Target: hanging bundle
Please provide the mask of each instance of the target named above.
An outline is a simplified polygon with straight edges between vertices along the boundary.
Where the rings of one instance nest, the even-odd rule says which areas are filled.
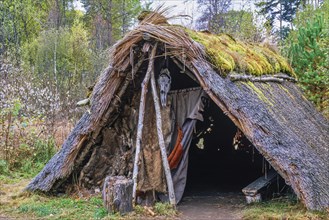
[[[171,78],[170,73],[168,69],[169,68],[163,68],[165,69],[161,69],[160,74],[158,79],[158,83],[160,92],[160,96],[161,106],[164,107],[166,106],[167,100],[167,95],[170,89],[171,85]]]
[[[242,141],[243,134],[241,130],[239,129],[237,129],[237,131],[233,139],[233,146],[235,150],[238,150],[241,145],[242,145],[241,141]]]

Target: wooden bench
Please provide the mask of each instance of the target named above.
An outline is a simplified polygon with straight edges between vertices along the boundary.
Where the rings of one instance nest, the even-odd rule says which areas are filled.
[[[278,175],[277,172],[272,169],[268,172],[266,177],[264,176],[261,177],[257,179],[244,188],[243,187],[242,191],[246,197],[247,203],[249,204],[254,202],[258,202],[262,201],[263,198],[270,186],[272,184],[276,181]]]

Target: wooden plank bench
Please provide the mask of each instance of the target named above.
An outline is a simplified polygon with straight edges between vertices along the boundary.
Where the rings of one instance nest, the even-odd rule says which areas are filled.
[[[242,191],[246,197],[247,203],[249,204],[254,202],[258,202],[263,201],[261,200],[265,198],[262,198],[272,183],[274,183],[277,178],[277,172],[272,169],[268,172],[266,177],[264,176],[260,177],[254,181],[244,188],[243,187]]]

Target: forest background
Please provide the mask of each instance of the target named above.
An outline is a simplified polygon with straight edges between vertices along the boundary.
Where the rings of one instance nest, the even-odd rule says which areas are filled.
[[[138,0],[80,0],[81,8],[75,8],[77,2],[72,0],[0,0],[0,179],[6,176],[31,177],[37,173],[59,148],[74,125],[88,107],[76,107],[77,102],[86,97],[87,93],[110,59],[107,55],[110,47],[137,24],[136,16],[143,10],[149,10],[166,1]],[[198,12],[191,17],[189,22],[195,29],[202,30],[206,29],[214,33],[227,33],[238,39],[252,43],[266,44],[282,53],[290,62],[298,77],[300,87],[304,90],[307,98],[328,118],[329,114],[329,0],[248,0],[244,1],[222,0],[181,0],[187,4],[191,2],[197,4]],[[241,5],[237,11],[236,4]]]

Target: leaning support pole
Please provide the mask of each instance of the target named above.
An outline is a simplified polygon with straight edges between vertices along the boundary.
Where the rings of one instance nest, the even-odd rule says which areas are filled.
[[[157,129],[159,144],[161,150],[161,154],[163,166],[165,171],[166,179],[168,188],[170,204],[174,206],[176,205],[175,195],[174,191],[172,178],[168,161],[167,156],[164,139],[162,129],[162,122],[161,115],[159,98],[157,92],[154,73],[154,71],[152,68],[151,79],[152,94],[153,96],[154,104],[156,115],[156,121]]]
[[[137,180],[138,170],[138,164],[139,162],[142,137],[143,123],[144,119],[145,107],[146,97],[148,85],[151,75],[152,70],[153,72],[154,64],[154,59],[157,47],[156,43],[152,50],[149,58],[149,62],[147,71],[144,79],[142,83],[141,97],[140,102],[139,111],[138,124],[136,142],[136,147],[134,164],[133,173],[133,204],[135,203],[136,199]]]

